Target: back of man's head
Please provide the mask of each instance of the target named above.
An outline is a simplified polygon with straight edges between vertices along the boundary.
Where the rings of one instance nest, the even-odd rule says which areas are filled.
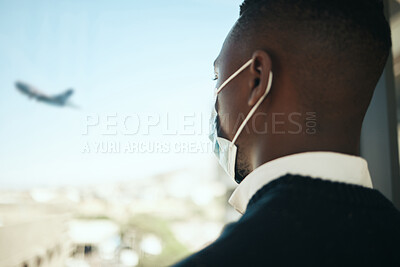
[[[382,1],[376,0],[245,0],[240,8],[240,17],[232,31],[232,38],[243,53],[249,53],[257,49],[265,49],[271,56],[275,73],[289,79],[301,107],[308,110],[316,111],[325,118],[335,120],[346,115],[349,120],[354,119],[362,120],[372,97],[374,89],[384,68],[391,46],[391,35],[389,26],[384,16]]]

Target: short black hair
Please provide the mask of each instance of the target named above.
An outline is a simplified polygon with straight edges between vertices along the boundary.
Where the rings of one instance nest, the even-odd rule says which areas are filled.
[[[344,24],[349,27],[347,33],[342,31],[342,35],[351,34],[356,26],[360,32],[362,30],[369,33],[376,43],[382,45],[382,49],[387,51],[392,47],[390,28],[384,16],[383,7],[383,0],[245,0],[240,6],[240,14],[242,21],[247,20],[251,20],[251,17],[255,15],[261,16],[275,14],[274,18],[279,18],[280,21],[285,20],[295,19],[299,22],[304,21],[334,22]],[[341,30],[339,26],[337,30]]]
[[[350,103],[355,103],[360,106],[359,112],[365,113],[377,82],[382,73],[392,45],[390,27],[384,15],[383,3],[379,0],[245,0],[240,7],[240,16],[232,32],[232,36],[239,42],[245,41],[247,46],[256,42],[254,49],[258,49],[267,44],[275,43],[275,47],[279,47],[283,50],[282,54],[286,54],[288,59],[286,63],[290,64],[293,70],[293,78],[302,82],[297,85],[302,88],[301,97],[309,98],[312,94],[312,98],[335,97],[343,99],[348,98]],[[328,93],[329,89],[336,90],[335,95]],[[337,88],[344,88],[345,92],[338,92]],[[311,89],[315,84],[320,90]],[[326,83],[336,83],[330,85]]]

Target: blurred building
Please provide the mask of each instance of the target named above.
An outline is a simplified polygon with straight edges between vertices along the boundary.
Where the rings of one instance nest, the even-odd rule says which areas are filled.
[[[40,187],[17,191],[11,190],[0,192],[0,266],[36,266],[85,267],[159,266],[163,263],[170,264],[206,246],[217,238],[226,223],[236,219],[239,215],[230,206],[227,201],[235,185],[219,168],[197,170],[189,168],[135,180],[73,187],[72,186],[52,188]]]
[[[71,243],[67,232],[68,228],[67,222],[69,215],[49,210],[44,210],[36,205],[4,204],[0,206],[1,221],[0,230],[0,266],[5,267],[11,266],[30,267],[58,267],[63,266],[66,259],[69,255],[71,250]]]

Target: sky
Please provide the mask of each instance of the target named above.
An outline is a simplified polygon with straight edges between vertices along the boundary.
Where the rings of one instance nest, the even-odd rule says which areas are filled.
[[[0,188],[70,185],[136,179],[185,168],[197,168],[201,170],[214,167],[215,160],[208,146],[208,120],[213,98],[213,61],[217,57],[225,37],[238,17],[241,0],[204,0],[140,1],[132,0],[96,1],[42,1],[12,1],[0,0]],[[16,90],[14,84],[17,80],[26,82],[48,95],[56,95],[70,88],[75,89],[71,101],[80,108],[55,107],[29,99]]]

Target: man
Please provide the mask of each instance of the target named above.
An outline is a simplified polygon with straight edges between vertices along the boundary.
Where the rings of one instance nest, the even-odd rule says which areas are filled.
[[[180,266],[400,266],[400,213],[381,193],[373,189],[366,161],[359,156],[361,126],[376,85],[381,75],[391,48],[390,28],[383,14],[383,3],[377,0],[246,0],[241,6],[240,17],[230,32],[215,63],[217,85],[216,96],[214,133],[211,137],[215,145],[215,151],[222,166],[239,185],[228,201],[243,215],[237,222],[227,225],[218,239],[206,248],[174,265]]]

